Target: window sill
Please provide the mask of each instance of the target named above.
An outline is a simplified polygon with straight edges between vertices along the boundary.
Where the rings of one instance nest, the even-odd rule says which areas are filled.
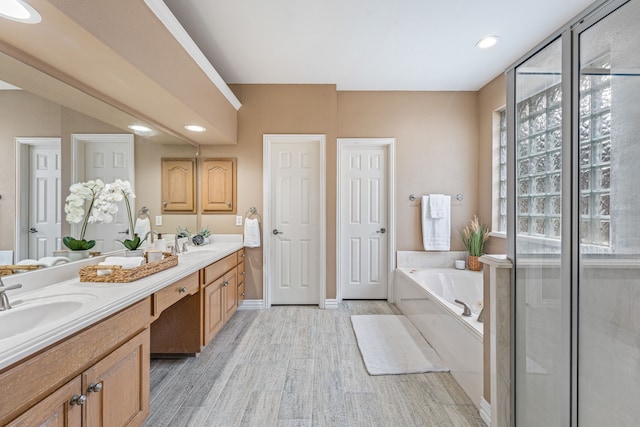
[[[493,231],[489,232],[489,234],[490,237],[494,237],[506,239],[507,238],[506,233],[507,232],[500,232]]]

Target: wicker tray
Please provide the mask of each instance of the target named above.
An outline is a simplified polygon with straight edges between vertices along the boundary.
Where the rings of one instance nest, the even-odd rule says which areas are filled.
[[[148,276],[158,272],[178,265],[178,257],[168,252],[163,252],[163,258],[162,260],[144,264],[138,267],[127,269],[123,269],[118,265],[106,265],[102,266],[94,265],[81,268],[79,272],[81,282],[123,283],[131,282]],[[98,275],[98,270],[111,270],[111,274],[107,275]]]
[[[41,268],[41,265],[26,264],[24,265],[0,265],[0,276],[14,274],[18,272],[35,270]]]

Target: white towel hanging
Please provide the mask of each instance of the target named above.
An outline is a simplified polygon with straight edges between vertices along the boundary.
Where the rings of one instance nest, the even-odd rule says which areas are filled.
[[[244,235],[244,246],[251,248],[260,247],[261,244],[260,239],[260,231],[259,220],[256,218],[245,218]]]
[[[423,241],[423,246],[426,251],[431,250],[450,251],[450,239],[451,235],[450,222],[450,202],[451,198],[447,195],[443,196],[445,199],[445,212],[443,218],[432,218],[429,207],[429,196],[424,195],[421,201],[421,213]]]

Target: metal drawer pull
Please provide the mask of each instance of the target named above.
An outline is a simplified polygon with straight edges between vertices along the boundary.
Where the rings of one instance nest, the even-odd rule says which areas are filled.
[[[187,288],[185,287],[180,287],[178,291],[180,292],[178,293],[183,293],[187,292]]]
[[[91,383],[88,387],[87,392],[100,392],[103,386],[102,383]]]
[[[244,257],[245,257],[245,254],[243,253],[239,256]]]
[[[240,274],[244,276],[246,274],[243,270]]]
[[[84,395],[79,395],[81,396],[75,395],[71,398],[71,399],[69,403],[72,407],[74,405],[78,405],[80,406],[85,404],[87,399],[88,398]]]
[[[242,292],[241,295],[243,298],[245,296],[245,292]]]

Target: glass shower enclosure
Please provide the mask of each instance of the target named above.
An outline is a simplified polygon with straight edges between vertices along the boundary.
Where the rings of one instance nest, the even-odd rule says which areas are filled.
[[[514,263],[513,361],[514,421],[517,426],[633,426],[640,418],[640,39],[640,0],[602,2],[594,6],[508,70],[509,169],[510,185],[508,252]]]

